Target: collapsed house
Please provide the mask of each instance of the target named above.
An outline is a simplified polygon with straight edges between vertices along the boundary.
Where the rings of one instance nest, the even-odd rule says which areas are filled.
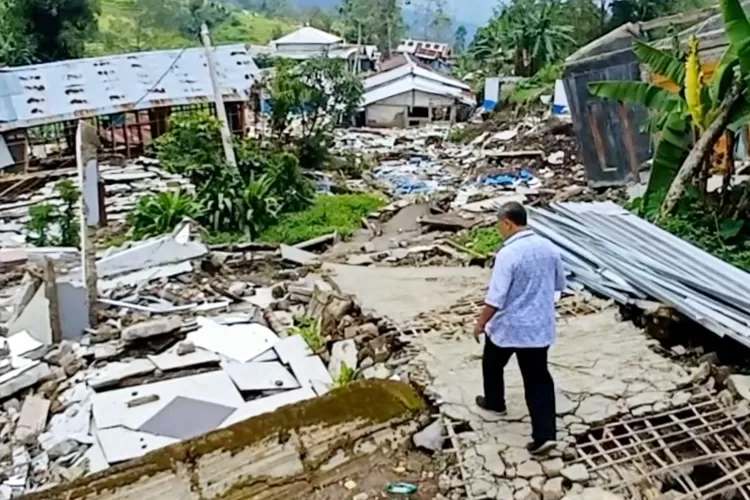
[[[30,164],[43,160],[51,155],[72,153],[77,120],[91,120],[96,129],[105,152],[132,158],[141,155],[149,142],[167,131],[167,124],[171,114],[199,109],[213,109],[214,94],[204,48],[183,49],[143,52],[0,69],[0,171],[26,170]],[[260,71],[243,44],[233,44],[214,47],[219,84],[224,101],[230,128],[235,134],[243,134],[251,118],[250,106],[253,85],[259,77]]]
[[[408,54],[429,65],[434,69],[439,70],[444,70],[448,69],[448,63],[452,62],[453,54],[452,49],[450,45],[446,43],[409,39],[405,39],[397,46],[395,53]]]
[[[448,122],[465,121],[476,104],[476,97],[469,85],[459,80],[449,77],[438,72],[407,54],[400,54],[382,63],[380,72],[364,80],[363,116],[362,120],[367,127],[411,127],[433,122]]]

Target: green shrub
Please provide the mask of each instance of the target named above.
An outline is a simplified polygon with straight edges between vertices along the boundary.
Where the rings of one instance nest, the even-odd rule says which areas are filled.
[[[227,166],[221,150],[220,126],[217,119],[206,113],[190,113],[175,116],[170,122],[170,132],[157,140],[154,148],[161,163],[170,171],[185,175],[196,187],[195,201],[204,208],[194,217],[213,232],[220,233],[244,234],[246,238],[256,239],[266,228],[275,223],[279,214],[306,209],[313,200],[315,189],[313,182],[305,176],[295,155],[272,144],[265,147],[252,138],[234,141],[237,169]]]
[[[129,224],[132,228],[133,236],[138,239],[164,234],[170,232],[181,222],[186,219],[198,220],[204,212],[202,205],[196,200],[195,196],[177,191],[169,191],[143,196],[139,199],[135,208],[129,217]]]
[[[294,318],[297,324],[290,329],[290,333],[302,336],[305,341],[313,352],[316,353],[320,352],[323,348],[325,343],[322,331],[322,323],[320,319],[316,319],[306,316],[302,316]]]
[[[41,204],[30,207],[29,212],[30,219],[26,226],[28,234],[27,241],[32,244],[39,247],[52,246],[53,237],[49,234],[56,219],[56,208],[48,204]]]
[[[470,249],[484,257],[489,257],[496,253],[503,241],[496,227],[476,227],[469,230],[460,232],[453,240],[460,245]]]
[[[277,223],[269,228],[261,234],[261,239],[267,241],[294,244],[337,231],[340,237],[345,239],[351,236],[355,230],[361,226],[361,218],[380,208],[385,204],[385,200],[377,196],[368,194],[350,195],[319,196],[310,208],[304,211],[282,215]]]
[[[43,204],[32,206],[29,210],[30,218],[26,226],[28,232],[27,241],[37,246],[58,246],[77,247],[80,243],[80,221],[78,207],[78,202],[80,198],[80,192],[72,180],[67,179],[57,183],[56,190],[63,203],[62,209],[49,204]],[[59,237],[53,237],[52,233],[55,226],[59,232]]]

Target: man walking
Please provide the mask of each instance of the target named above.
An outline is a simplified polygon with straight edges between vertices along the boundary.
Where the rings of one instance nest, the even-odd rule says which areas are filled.
[[[551,242],[532,232],[527,226],[527,212],[521,204],[513,202],[505,205],[499,210],[499,230],[505,241],[496,258],[484,307],[473,330],[477,338],[486,332],[483,362],[484,395],[476,398],[477,405],[483,409],[502,415],[506,414],[505,390],[503,372],[512,355],[516,354],[524,385],[525,399],[532,421],[532,441],[527,446],[529,453],[539,455],[555,447],[556,423],[554,384],[547,365],[548,350],[555,340],[555,292],[565,289],[565,277],[560,254]]]

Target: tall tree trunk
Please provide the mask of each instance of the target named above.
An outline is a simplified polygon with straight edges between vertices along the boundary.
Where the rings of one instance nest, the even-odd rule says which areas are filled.
[[[710,175],[713,164],[713,155],[710,151],[703,160],[702,166],[700,170],[699,180],[698,185],[700,198],[702,202],[706,202],[708,180]],[[713,146],[711,150],[715,149]]]
[[[730,117],[732,109],[739,99],[741,93],[739,86],[735,85],[727,95],[721,104],[719,114],[703,133],[695,144],[692,150],[680,168],[672,183],[660,210],[659,219],[665,217],[673,211],[687,186],[696,175],[718,139],[725,130],[730,121]]]
[[[727,141],[727,148],[724,160],[724,168],[722,184],[721,203],[720,208],[722,213],[726,215],[728,205],[730,200],[731,186],[731,182],[735,172],[735,159],[734,155],[735,143],[735,134],[731,132],[726,133]]]

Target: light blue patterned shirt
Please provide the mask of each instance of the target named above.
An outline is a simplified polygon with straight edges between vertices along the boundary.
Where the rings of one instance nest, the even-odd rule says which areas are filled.
[[[548,347],[554,342],[556,333],[555,292],[565,290],[565,276],[561,258],[558,250],[552,243],[529,230],[524,230],[507,239],[496,257],[491,280],[485,303],[498,310],[486,327],[487,338],[499,347],[530,348]]]

